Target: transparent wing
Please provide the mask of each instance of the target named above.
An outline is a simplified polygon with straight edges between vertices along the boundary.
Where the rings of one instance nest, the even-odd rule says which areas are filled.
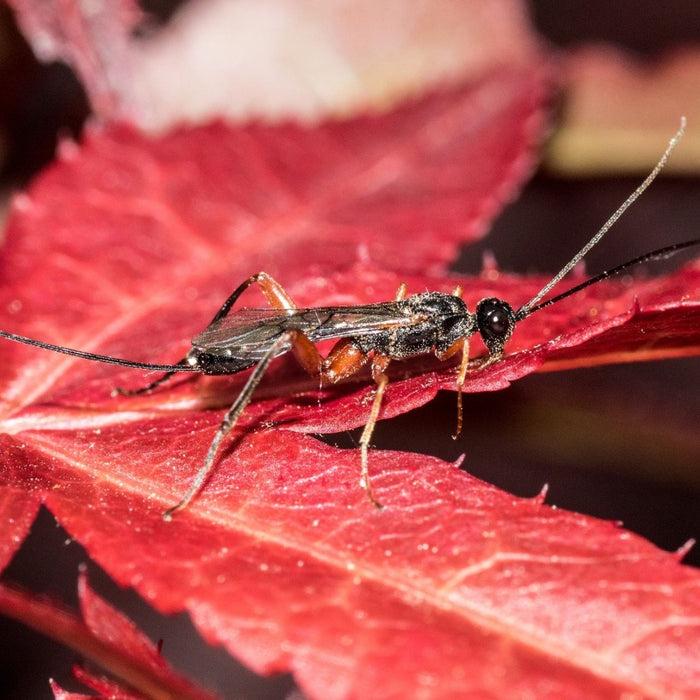
[[[409,324],[415,320],[397,301],[360,306],[300,308],[291,311],[269,308],[256,309],[244,308],[235,311],[206,329],[192,340],[193,348],[206,352],[225,353],[237,357],[255,360],[263,356],[273,342],[287,330],[300,330],[314,343],[322,340],[373,334]],[[284,347],[279,354],[289,351],[289,347]]]

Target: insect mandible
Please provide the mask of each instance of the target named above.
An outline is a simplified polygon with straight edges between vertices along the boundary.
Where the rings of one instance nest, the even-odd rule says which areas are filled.
[[[165,373],[143,388],[133,391],[114,390],[131,396],[152,391],[178,372],[195,372],[211,375],[231,375],[253,368],[250,376],[225,416],[191,485],[180,501],[162,515],[167,520],[190,504],[216,467],[216,459],[221,443],[236,424],[273,359],[291,351],[304,369],[322,382],[335,383],[356,373],[369,361],[376,389],[365,427],[360,438],[361,483],[370,501],[377,507],[382,507],[371,487],[368,468],[370,442],[388,382],[387,367],[391,361],[432,353],[440,360],[459,358],[456,380],[458,414],[457,435],[462,426],[462,389],[469,370],[469,339],[478,332],[489,353],[478,365],[478,371],[498,361],[517,323],[530,315],[606,278],[616,275],[637,264],[669,256],[681,250],[700,244],[700,239],[670,245],[645,254],[608,270],[546,301],[541,301],[600,240],[623,213],[642,193],[660,172],[684,132],[685,122],[682,118],[681,125],[654,169],[579,252],[529,301],[515,311],[508,302],[498,298],[481,299],[473,313],[469,311],[458,287],[453,293],[427,292],[406,296],[406,286],[401,284],[394,300],[364,305],[298,308],[282,287],[264,271],[249,277],[228,297],[205,330],[193,339],[191,349],[183,359],[173,365],[138,362],[68,348],[0,330],[0,337],[21,343],[93,361]],[[259,286],[271,307],[266,309],[232,309],[241,295],[253,283]],[[325,358],[320,354],[315,344],[330,339],[337,341]]]

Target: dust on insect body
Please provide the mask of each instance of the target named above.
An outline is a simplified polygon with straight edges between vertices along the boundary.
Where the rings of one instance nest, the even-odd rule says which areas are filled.
[[[581,260],[657,176],[685,129],[685,119],[654,169],[579,252],[528,302],[516,310],[506,301],[496,297],[484,298],[470,312],[457,287],[452,293],[426,292],[407,296],[406,286],[401,284],[393,300],[374,304],[299,308],[279,283],[263,272],[250,276],[229,295],[206,328],[192,340],[192,347],[185,357],[171,365],[132,361],[68,348],[0,330],[0,337],[28,345],[84,359],[138,369],[164,372],[159,378],[138,390],[118,390],[114,393],[131,396],[154,391],[179,372],[193,372],[209,375],[230,375],[251,369],[245,384],[226,413],[190,486],[179,502],[164,512],[165,520],[188,507],[215,469],[222,441],[236,425],[273,359],[290,352],[309,375],[318,377],[320,388],[355,375],[368,364],[375,390],[361,401],[368,406],[368,416],[360,440],[360,482],[370,502],[379,509],[383,506],[373,492],[369,476],[369,445],[389,381],[387,371],[390,362],[433,353],[440,361],[457,360],[456,382],[457,396],[457,435],[462,423],[462,389],[468,374],[481,370],[499,361],[519,321],[589,286],[649,260],[667,257],[681,250],[700,245],[700,239],[666,246],[614,267],[555,296],[543,299]],[[258,285],[270,306],[264,309],[233,308],[241,295],[252,285]],[[473,335],[479,335],[487,350],[486,358],[469,363],[469,342]],[[316,346],[326,340],[334,343],[324,357]]]

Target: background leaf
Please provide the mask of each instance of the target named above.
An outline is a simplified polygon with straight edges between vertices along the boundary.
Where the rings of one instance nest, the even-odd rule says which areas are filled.
[[[82,574],[79,580],[79,594],[84,622],[54,602],[14,587],[0,584],[0,609],[2,613],[21,621],[69,646],[86,658],[126,681],[127,688],[105,678],[97,676],[77,667],[74,675],[91,688],[99,691],[102,697],[130,698],[134,697],[167,698],[178,697],[184,700],[211,700],[213,696],[198,689],[190,682],[173,671],[161,657],[158,650],[132,623],[93,592]],[[57,697],[70,698],[71,694],[53,686]]]
[[[108,122],[123,118],[147,131],[162,131],[182,123],[203,123],[213,118],[252,119],[300,119],[309,124],[333,115],[346,117],[389,109],[418,93],[479,78],[496,67],[530,64],[540,51],[539,40],[529,27],[525,3],[515,0],[436,0],[414,3],[362,0],[328,2],[273,0],[231,3],[226,0],[211,0],[150,8],[169,21],[160,23],[151,15],[144,17],[133,0],[115,0],[86,10],[78,3],[49,4],[34,0],[9,0],[24,33],[40,60],[62,60],[74,68],[87,92],[95,115]]]

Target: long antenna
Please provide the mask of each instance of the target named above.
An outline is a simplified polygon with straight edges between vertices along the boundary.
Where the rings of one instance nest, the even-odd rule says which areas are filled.
[[[3,331],[0,330],[0,338],[5,338],[16,342],[49,350],[59,353],[93,361],[98,362],[145,370],[168,372],[178,372],[201,371],[201,369],[187,364],[168,365],[164,364],[155,364],[125,360],[124,359],[77,350],[47,343],[39,341],[23,336]]]
[[[602,227],[589,241],[560,271],[553,279],[549,282],[528,302],[519,308],[515,315],[518,321],[528,316],[546,294],[563,279],[584,256],[593,248],[629,207],[645,190],[653,181],[665,165],[672,151],[681,139],[686,127],[686,117],[681,117],[680,127],[669,143],[668,147],[652,171],[646,178],[605,223]]]
[[[635,265],[654,260],[668,258],[685,249],[696,246],[700,246],[700,238],[688,241],[671,245],[650,252],[605,271],[548,300],[533,307],[529,307],[525,316],[516,315],[517,320],[521,320],[526,316],[554,304],[563,299],[580,291],[585,288],[598,282],[616,275]]]

